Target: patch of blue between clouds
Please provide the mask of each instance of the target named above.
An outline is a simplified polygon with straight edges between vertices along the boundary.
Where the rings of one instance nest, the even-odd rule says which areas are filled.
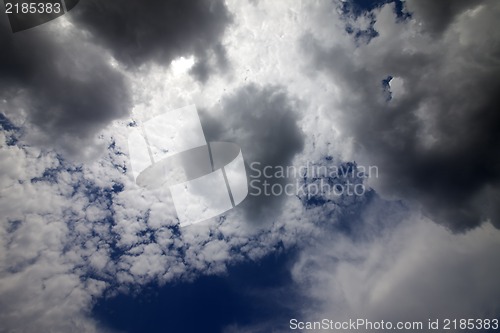
[[[364,30],[359,29],[347,22],[346,23],[345,31],[349,34],[353,36],[357,43],[362,44],[367,44],[374,38],[378,36],[378,32],[374,28],[375,16],[369,12],[388,3],[395,3],[395,12],[398,20],[404,20],[410,18],[412,15],[403,11],[403,2],[400,0],[346,0],[342,2],[341,10],[344,16],[356,18],[366,14],[371,19],[370,26]]]
[[[364,240],[368,237],[373,237],[383,232],[388,228],[392,228],[397,221],[401,221],[409,211],[407,206],[401,201],[385,201],[372,189],[365,184],[368,177],[377,175],[370,175],[366,165],[361,169],[356,162],[337,162],[330,156],[326,156],[313,164],[311,169],[324,170],[323,175],[304,174],[300,183],[307,188],[312,185],[312,190],[325,184],[330,189],[338,187],[339,192],[348,188],[350,183],[351,192],[354,186],[363,186],[363,192],[358,195],[353,191],[350,196],[344,192],[341,196],[332,196],[331,193],[318,192],[311,193],[306,190],[304,195],[298,196],[307,211],[316,211],[320,213],[313,216],[321,216],[320,220],[312,221],[327,232],[334,233],[339,233],[353,240]],[[389,218],[375,208],[385,206],[387,213],[400,215],[397,219]],[[372,218],[366,219],[366,210],[372,210],[369,214]]]
[[[105,326],[130,333],[157,332],[222,332],[224,328],[233,325],[244,326],[259,323],[271,322],[272,329],[286,329],[290,318],[297,314],[293,310],[300,297],[294,290],[289,267],[295,261],[296,253],[293,249],[272,254],[256,262],[245,262],[228,268],[226,276],[201,276],[193,282],[178,282],[159,287],[153,283],[141,289],[140,293],[123,294],[110,298],[98,300],[91,314]]]
[[[18,141],[18,137],[17,136],[18,132],[20,132],[20,128],[14,125],[4,114],[0,113],[0,128],[4,131],[6,132],[6,141],[7,145],[11,146],[15,145]]]
[[[402,19],[406,18],[410,16],[410,14],[403,12],[403,1],[399,0],[347,0],[343,1],[342,8],[344,14],[352,14],[356,16],[359,16],[376,8],[378,8],[388,3],[395,3],[395,11],[398,18]]]
[[[382,82],[382,86],[383,92],[386,98],[386,100],[387,102],[391,100],[392,100],[392,93],[390,89],[390,83],[393,78],[394,77],[390,75],[388,76],[380,82]]]

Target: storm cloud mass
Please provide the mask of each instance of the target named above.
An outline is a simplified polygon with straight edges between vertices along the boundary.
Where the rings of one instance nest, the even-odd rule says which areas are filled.
[[[375,321],[423,321],[447,318],[499,318],[500,184],[500,31],[498,25],[500,2],[492,0],[432,0],[243,1],[80,0],[69,13],[36,27],[12,34],[2,1],[0,17],[0,332],[218,332],[223,333],[290,332],[289,320],[313,321],[327,318],[337,321],[364,318]],[[195,104],[206,140],[236,143],[241,149],[249,181],[266,182],[280,189],[289,184],[303,186],[296,194],[250,195],[239,205],[217,217],[182,228],[170,192],[162,188],[155,192],[135,184],[129,154],[129,135],[155,116]],[[280,167],[303,171],[283,178],[263,175]],[[363,190],[358,193],[334,192],[349,182]],[[315,166],[336,174],[317,174],[304,167]],[[181,130],[171,140],[193,138]],[[163,155],[176,148],[161,147]],[[190,207],[202,207],[195,199]]]
[[[10,103],[5,112],[15,118],[24,116],[34,125],[39,128],[51,143],[63,144],[62,137],[70,141],[73,150],[77,148],[72,138],[85,139],[95,134],[113,119],[127,116],[130,106],[127,85],[121,73],[110,66],[103,50],[95,47],[85,39],[75,43],[72,37],[62,31],[53,30],[43,27],[30,30],[14,35],[9,30],[7,16],[1,16],[0,42],[3,50],[0,55],[1,97]]]
[[[381,167],[380,190],[387,194],[416,200],[432,218],[454,230],[470,229],[489,219],[500,227],[498,205],[499,198],[500,157],[497,152],[500,141],[500,115],[498,111],[500,84],[500,67],[498,61],[500,50],[500,34],[492,29],[500,8],[496,3],[453,2],[449,7],[443,2],[408,1],[408,9],[415,8],[416,24],[421,23],[422,34],[412,35],[405,24],[396,20],[389,6],[378,12],[374,28],[381,35],[356,49],[353,57],[340,46],[326,48],[313,38],[303,38],[303,49],[313,53],[311,60],[316,70],[328,72],[336,83],[350,93],[340,98],[337,108],[341,109],[340,126],[355,139],[364,157]],[[384,87],[382,81],[389,77],[388,87]],[[488,36],[488,43],[476,36]],[[400,29],[400,33],[384,33]],[[447,14],[440,14],[444,7]],[[440,26],[436,27],[437,16]],[[384,92],[389,92],[389,100]]]
[[[110,49],[114,57],[126,65],[136,67],[151,61],[167,64],[177,57],[195,55],[199,61],[198,68],[204,67],[208,71],[206,62],[212,57],[214,62],[219,67],[224,67],[225,59],[221,39],[227,26],[231,21],[231,16],[224,3],[218,0],[168,1],[155,0],[141,1],[136,0],[124,1],[108,1],[88,0],[81,3],[75,10],[74,19],[78,25],[89,30],[97,42]],[[207,74],[199,74],[205,81]]]

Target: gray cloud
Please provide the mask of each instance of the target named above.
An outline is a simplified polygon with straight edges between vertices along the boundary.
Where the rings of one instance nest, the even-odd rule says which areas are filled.
[[[64,145],[71,151],[81,145],[77,141],[90,137],[112,120],[128,114],[129,105],[128,88],[123,76],[109,65],[105,53],[90,44],[83,38],[76,41],[63,34],[44,26],[37,27],[14,35],[8,26],[7,18],[2,16],[0,20],[0,43],[3,47],[0,56],[0,78],[1,96],[11,103],[11,107],[5,111],[12,115],[25,112],[30,122],[43,131],[51,143],[59,146]]]
[[[500,69],[498,62],[500,34],[490,32],[495,23],[500,7],[496,2],[488,2],[473,14],[463,16],[441,37],[424,34],[411,35],[410,22],[397,23],[389,5],[377,14],[375,29],[383,32],[368,44],[355,49],[356,57],[343,46],[324,47],[314,38],[303,38],[303,48],[313,55],[311,64],[319,71],[326,71],[342,90],[339,103],[335,107],[340,110],[339,127],[356,140],[361,158],[378,164],[381,176],[377,189],[386,194],[395,195],[418,202],[433,219],[455,230],[463,230],[476,226],[482,221],[489,219],[496,225],[500,225],[497,203],[499,199],[500,159],[497,152],[500,141],[500,115],[496,110],[499,103]],[[395,77],[390,84],[392,99],[388,101],[381,81],[389,76]]]
[[[441,1],[423,0],[407,0],[405,3],[408,11],[411,12],[414,17],[422,22],[426,30],[433,33],[441,33],[452,23],[456,16],[468,9],[474,8],[484,0],[445,0]]]
[[[261,87],[251,84],[241,88],[233,95],[227,97],[223,100],[221,113],[214,115],[202,112],[202,121],[204,125],[205,134],[208,141],[226,141],[235,142],[241,147],[247,168],[247,175],[257,174],[247,167],[256,161],[261,164],[255,167],[261,171],[266,166],[284,166],[291,165],[292,158],[303,149],[304,141],[303,135],[297,123],[299,119],[298,101],[287,95],[286,91],[281,87],[275,86]],[[279,211],[279,206],[283,198],[278,196],[248,196],[241,206],[245,211],[250,220],[257,222],[273,218]],[[283,179],[268,180],[272,183],[284,182]],[[260,176],[261,181],[265,180]]]
[[[192,54],[196,56],[199,62],[196,77],[203,81],[207,78],[207,67],[224,68],[226,64],[226,59],[221,52],[220,40],[226,28],[231,21],[231,16],[223,2],[218,0],[202,1],[168,1],[154,0],[146,2],[132,0],[128,1],[108,1],[88,0],[80,3],[72,12],[73,18],[78,25],[88,29],[98,43],[110,49],[115,58],[128,66],[139,66],[150,61],[167,64],[176,57]],[[216,57],[215,63],[210,62],[210,57]]]

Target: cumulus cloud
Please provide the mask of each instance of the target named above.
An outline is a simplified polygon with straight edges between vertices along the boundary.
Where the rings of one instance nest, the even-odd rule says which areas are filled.
[[[88,272],[87,259],[94,257],[98,250],[107,258],[105,237],[106,231],[105,219],[88,223],[83,222],[85,213],[101,205],[97,202],[92,202],[88,197],[77,194],[78,190],[74,186],[80,181],[78,174],[69,169],[62,169],[60,161],[55,154],[44,152],[35,148],[8,145],[3,131],[0,135],[0,149],[2,169],[0,176],[0,205],[2,225],[0,229],[0,246],[2,250],[0,259],[1,331],[33,332],[39,330],[97,332],[100,326],[88,316],[94,298],[101,295],[107,284],[101,277],[85,275],[82,271]],[[76,236],[75,228],[80,231],[80,236]],[[94,236],[101,235],[100,241]]]

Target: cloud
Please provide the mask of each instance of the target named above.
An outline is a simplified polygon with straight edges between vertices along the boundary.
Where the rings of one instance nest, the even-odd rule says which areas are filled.
[[[236,143],[241,147],[244,159],[247,166],[247,175],[250,181],[258,176],[256,170],[260,170],[261,176],[257,178],[262,182],[266,180],[262,172],[266,166],[274,167],[291,165],[293,158],[302,151],[304,144],[304,135],[299,127],[299,101],[288,95],[287,91],[283,87],[275,86],[267,86],[261,87],[251,84],[242,87],[224,98],[219,111],[202,113],[202,121],[207,141],[227,141]],[[283,198],[279,196],[262,195],[249,195],[241,205],[250,223],[260,223],[266,220],[270,220],[280,212],[280,204]],[[284,183],[286,179],[266,179],[273,183]]]
[[[64,28],[56,21],[22,32],[13,34],[8,26],[7,17],[1,16],[0,21],[0,43],[5,46],[0,55],[0,86],[2,90],[1,97],[8,103],[1,106],[5,113],[18,123],[22,123],[27,119],[34,129],[30,131],[32,142],[61,147],[74,154],[80,153],[79,149],[84,150],[92,137],[112,120],[126,116],[130,108],[128,90],[125,79],[118,70],[109,65],[109,57],[102,49],[91,44],[83,35],[68,27]]]
[[[303,49],[310,57],[310,67],[327,74],[339,91],[338,100],[331,104],[330,119],[335,120],[344,137],[352,137],[357,148],[355,158],[363,163],[379,165],[380,179],[373,183],[374,188],[384,195],[403,198],[422,206],[424,212],[433,219],[455,230],[470,229],[489,219],[497,226],[499,213],[494,203],[498,200],[500,173],[500,160],[496,152],[500,139],[500,120],[496,107],[500,101],[496,92],[500,89],[499,68],[495,58],[499,53],[500,34],[488,31],[494,24],[500,8],[496,2],[488,2],[457,14],[440,36],[419,32],[417,20],[397,21],[393,5],[389,4],[375,11],[376,21],[373,27],[380,35],[361,45],[344,39],[327,47],[311,33],[303,38]],[[385,95],[383,81],[392,76],[389,89],[394,89],[391,100]]]
[[[108,285],[98,273],[91,276],[87,273],[93,269],[98,270],[109,261],[109,248],[107,244],[106,217],[92,222],[85,220],[86,213],[108,215],[101,202],[93,201],[82,193],[86,186],[77,187],[81,180],[79,173],[63,164],[58,158],[56,154],[25,146],[6,145],[6,137],[2,131],[0,137],[1,172],[0,177],[0,208],[2,212],[0,234],[0,292],[2,296],[0,302],[1,332],[20,331],[18,332],[53,331],[62,332],[76,330],[86,332],[104,331],[88,314],[94,298],[100,296]]]
[[[412,14],[414,18],[423,23],[425,30],[431,33],[443,33],[453,21],[462,13],[468,9],[473,8],[482,3],[487,3],[487,1],[479,0],[468,1],[466,0],[452,0],[438,1],[426,0],[422,1],[414,0],[405,0],[406,9]]]
[[[128,67],[138,67],[151,61],[166,65],[176,58],[182,56],[195,55],[198,61],[193,70],[193,74],[202,81],[206,81],[209,73],[214,68],[224,69],[227,64],[224,54],[224,48],[220,42],[226,28],[231,22],[231,16],[223,1],[216,0],[204,1],[167,1],[153,0],[146,3],[135,1],[82,1],[71,13],[73,21],[80,27],[88,29],[97,43],[110,50],[114,57]]]
[[[394,228],[388,228],[380,235],[359,242],[339,235],[327,238],[302,252],[291,272],[305,299],[309,299],[303,307],[302,321],[311,321],[329,318],[335,321],[363,318],[373,321],[422,321],[425,329],[429,319],[459,318],[496,318],[500,310],[498,303],[500,289],[496,282],[500,269],[495,253],[500,250],[500,234],[489,222],[465,234],[452,234],[442,227],[414,214]]]

